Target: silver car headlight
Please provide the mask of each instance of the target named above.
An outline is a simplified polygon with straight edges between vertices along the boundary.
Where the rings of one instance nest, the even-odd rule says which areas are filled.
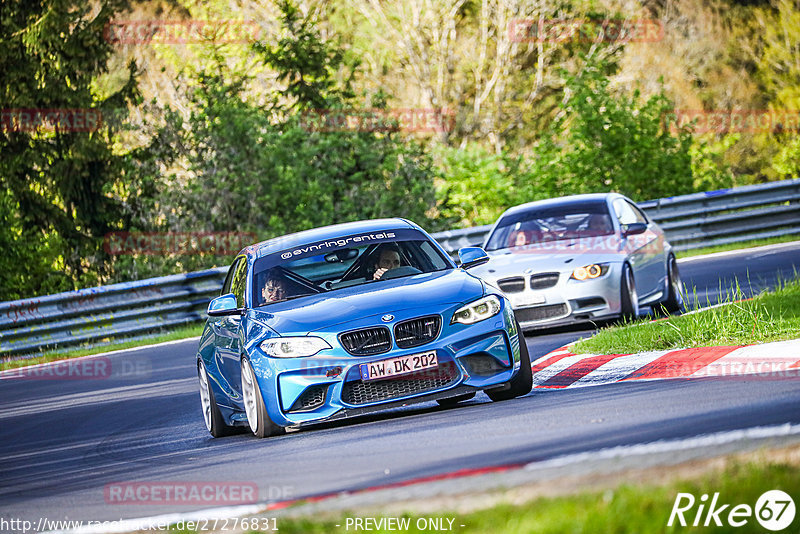
[[[330,344],[321,338],[313,336],[299,336],[297,337],[280,337],[268,339],[261,343],[261,349],[268,355],[273,357],[284,358],[309,357],[314,355],[322,350],[331,348]]]
[[[608,272],[609,264],[605,263],[601,264],[592,264],[576,268],[573,272],[570,278],[579,281],[594,279],[604,275]]]
[[[473,324],[490,318],[498,314],[502,308],[499,300],[495,295],[490,295],[472,302],[460,308],[454,313],[450,324],[459,323],[467,325]]]

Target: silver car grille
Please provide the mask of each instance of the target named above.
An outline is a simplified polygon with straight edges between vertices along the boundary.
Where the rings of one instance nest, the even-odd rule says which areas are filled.
[[[551,273],[545,273],[533,275],[530,280],[530,287],[535,290],[542,289],[546,289],[554,286],[558,283],[559,277],[559,273],[555,272]]]
[[[518,277],[514,277],[498,280],[498,286],[503,292],[507,293],[522,292],[525,288],[525,279],[519,275]]]
[[[561,303],[559,304],[555,304],[516,309],[514,312],[517,319],[520,323],[524,323],[536,321],[540,321],[559,317],[566,316],[569,310],[566,304]]]

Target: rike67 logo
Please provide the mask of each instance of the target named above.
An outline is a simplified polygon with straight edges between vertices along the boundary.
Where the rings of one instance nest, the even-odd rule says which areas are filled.
[[[770,490],[760,496],[753,507],[747,504],[741,504],[733,505],[722,501],[718,492],[714,493],[709,503],[709,494],[703,494],[698,501],[692,493],[678,493],[672,508],[667,526],[673,525],[703,527],[728,525],[734,527],[742,527],[752,523],[753,518],[765,529],[772,531],[780,531],[789,527],[795,518],[796,510],[794,501],[788,494],[780,490]]]

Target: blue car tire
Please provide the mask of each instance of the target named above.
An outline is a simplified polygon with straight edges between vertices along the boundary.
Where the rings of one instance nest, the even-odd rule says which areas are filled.
[[[528,348],[522,330],[517,321],[516,326],[519,338],[520,352],[520,369],[516,376],[511,380],[510,385],[507,389],[497,390],[487,390],[486,392],[492,401],[499,401],[508,400],[528,394],[532,389],[532,370]]]
[[[201,402],[205,424],[207,429],[213,437],[220,437],[229,435],[233,433],[234,428],[225,424],[224,420],[215,399],[207,373],[202,361],[198,361],[198,373]]]
[[[272,421],[267,413],[263,398],[259,387],[251,364],[247,358],[243,357],[241,361],[242,391],[244,405],[248,423],[251,430],[256,437],[261,438],[267,437],[284,433],[285,429]]]

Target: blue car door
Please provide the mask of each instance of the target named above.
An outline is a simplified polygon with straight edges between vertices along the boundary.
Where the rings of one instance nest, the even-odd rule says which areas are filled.
[[[241,389],[240,350],[240,329],[242,319],[241,315],[236,314],[213,318],[212,326],[215,338],[215,356],[223,377],[227,383],[222,385],[232,397],[239,398]],[[244,296],[247,277],[247,260],[243,256],[236,259],[225,286],[222,293],[232,293],[236,296],[238,308],[244,308],[245,304]]]

